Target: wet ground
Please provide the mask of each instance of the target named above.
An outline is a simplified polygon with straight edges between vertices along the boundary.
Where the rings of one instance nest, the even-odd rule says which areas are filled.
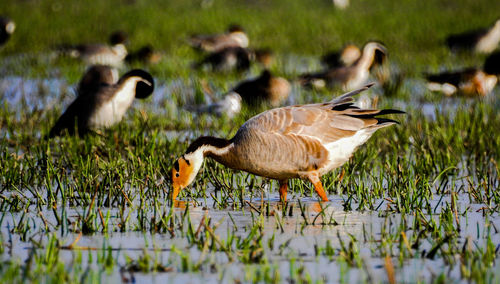
[[[389,198],[375,200],[376,210],[356,210],[358,204],[352,201],[352,196],[331,195],[328,203],[318,203],[315,199],[290,196],[291,200],[286,206],[279,202],[276,191],[264,186],[262,193],[249,198],[245,197],[243,205],[234,202],[221,208],[211,194],[204,199],[184,201],[172,205],[164,199],[145,209],[136,199],[126,208],[61,207],[56,204],[40,206],[29,205],[16,210],[1,210],[0,224],[3,248],[2,257],[22,263],[36,254],[48,258],[50,243],[57,238],[57,252],[67,268],[85,280],[90,280],[171,283],[213,283],[238,281],[249,282],[276,279],[287,281],[294,279],[333,282],[424,282],[436,281],[443,275],[455,282],[464,282],[464,253],[460,254],[459,250],[484,256],[488,247],[493,247],[495,259],[500,253],[500,217],[497,204],[476,203],[467,192],[464,176],[470,176],[474,185],[478,181],[471,170],[463,171],[463,175],[457,175],[444,190],[436,185],[428,199],[428,209],[403,213],[394,207],[395,202]],[[44,111],[68,105],[74,97],[74,85],[61,78],[25,78],[13,75],[0,78],[1,102],[20,116],[24,112]],[[413,95],[408,99],[390,98],[380,103],[409,111],[420,110],[424,117],[431,120],[445,113],[451,120],[456,109],[476,102],[444,99],[432,103],[426,100],[425,82],[417,80],[406,80],[403,88]],[[183,104],[188,105],[194,101],[193,78],[157,80],[154,94],[147,102],[135,103],[134,108],[159,115],[182,116],[185,110],[173,103],[172,94],[182,91],[186,94]],[[201,134],[186,129],[161,131],[167,140],[183,136],[186,140]],[[24,189],[2,188],[2,199],[12,199],[12,195],[19,195],[24,200],[37,199]],[[304,97],[300,88],[295,84],[287,104],[303,103],[313,99]],[[89,233],[81,231],[81,223],[91,214],[98,231]],[[499,105],[498,87],[489,99],[493,105]],[[378,88],[368,93],[368,99],[382,95]],[[499,261],[494,261],[488,272],[500,270]],[[496,273],[487,279],[500,282],[500,274]],[[225,90],[216,90],[216,97],[222,96]],[[305,66],[311,66],[310,59],[304,58]],[[298,67],[294,72],[300,72],[304,67]],[[459,188],[457,195],[450,193]],[[493,190],[498,190],[498,180]],[[160,229],[153,226],[157,221]]]
[[[398,233],[403,225],[408,238],[418,233],[411,228],[416,218],[411,214],[395,214],[384,210],[389,202],[381,200],[380,210],[371,212],[344,211],[342,203],[346,197],[332,196],[330,202],[321,204],[309,198],[301,199],[301,206],[296,202],[289,202],[289,209],[283,212],[281,203],[276,201],[277,195],[261,201],[270,207],[260,216],[261,200],[256,200],[238,211],[213,209],[210,198],[207,205],[202,200],[199,206],[190,205],[187,217],[195,230],[209,218],[216,228],[213,233],[223,242],[233,238],[246,238],[256,226],[261,226],[264,262],[278,271],[281,279],[288,279],[292,270],[291,265],[303,266],[310,275],[311,280],[323,279],[327,282],[351,281],[388,282],[386,260],[380,254],[387,250],[394,262],[398,262],[398,255],[409,252],[397,244],[388,245],[393,241],[383,239],[391,236],[399,239]],[[76,260],[81,261],[81,266],[85,268],[90,259],[109,252],[116,263],[109,274],[103,272],[93,276],[103,280],[116,280],[133,277],[138,281],[146,280],[159,283],[185,281],[189,283],[229,281],[250,281],[258,269],[259,263],[248,265],[231,259],[222,251],[203,252],[184,234],[136,232],[131,231],[123,233],[117,232],[119,219],[116,209],[102,209],[102,214],[109,217],[109,233],[84,235],[75,232],[62,234],[58,231],[45,232],[43,223],[58,224],[52,211],[42,211],[43,220],[35,208],[27,213],[3,213],[1,231],[5,246],[4,257],[10,256],[21,261],[28,258],[33,249],[44,251],[44,248],[34,248],[33,243],[12,232],[16,224],[21,223],[20,218],[29,219],[30,235],[38,243],[48,242],[49,236],[56,236],[61,245],[60,258],[74,269]],[[497,213],[485,219],[483,212],[484,204],[471,204],[465,197],[457,203],[458,212],[468,212],[458,218],[460,230],[456,232],[459,245],[485,247],[487,238],[496,245],[496,250],[500,249],[500,217]],[[458,281],[461,277],[459,264],[451,266],[442,258],[428,256],[435,244],[424,239],[412,257],[408,257],[397,263],[396,278],[398,282],[426,282],[434,280],[441,273],[446,273],[447,277]],[[134,271],[130,259],[136,260],[148,255],[157,262],[165,265],[166,272],[145,273]],[[339,260],[338,255],[342,253],[342,246],[346,246],[354,240],[356,246],[355,261],[362,263],[360,268]],[[439,214],[451,201],[447,198],[431,202],[436,215],[424,217],[428,220],[432,219],[439,225]],[[203,258],[203,263],[198,271],[184,271],[178,249],[194,263]],[[65,209],[69,221],[84,217],[84,209]],[[179,203],[174,213],[180,216],[185,214],[187,203]],[[131,207],[129,225],[133,228],[138,221]],[[500,267],[497,262],[492,269],[498,271]],[[201,234],[208,234],[203,229]],[[63,210],[57,209],[60,215]]]

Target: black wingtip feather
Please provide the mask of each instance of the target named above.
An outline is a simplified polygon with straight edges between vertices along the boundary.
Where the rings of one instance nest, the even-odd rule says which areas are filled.
[[[392,109],[385,109],[381,110],[378,114],[377,112],[376,117],[377,115],[394,114],[405,114],[406,112],[400,110]]]
[[[401,124],[398,121],[390,119],[382,118],[376,118],[377,120],[377,125],[388,123],[392,123]]]
[[[356,106],[353,106],[353,103],[347,103],[343,104],[337,105],[332,108],[332,110],[337,111],[343,111],[349,108],[358,109],[360,108]]]
[[[390,114],[405,114],[405,112],[400,110],[390,109],[382,109],[384,110],[380,110],[378,113],[372,114],[346,114],[349,116],[357,118],[364,119],[376,118],[376,116]],[[377,119],[379,119],[378,117]]]

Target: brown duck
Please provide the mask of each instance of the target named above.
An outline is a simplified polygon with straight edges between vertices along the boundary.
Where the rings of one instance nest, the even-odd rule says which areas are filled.
[[[244,171],[257,175],[278,180],[280,185],[279,193],[282,201],[286,201],[287,185],[289,179],[298,178],[306,179],[313,183],[315,189],[322,201],[328,201],[327,195],[320,180],[321,176],[342,165],[349,159],[357,147],[365,143],[376,130],[398,123],[394,120],[376,117],[383,114],[402,113],[401,111],[388,109],[384,110],[360,109],[354,106],[352,96],[361,92],[373,85],[368,85],[360,89],[343,95],[329,102],[285,107],[268,110],[252,118],[242,125],[233,138],[229,140],[212,137],[200,137],[191,144],[186,151],[175,163],[171,172],[173,187],[171,197],[174,201],[181,190],[193,182],[203,163],[204,157],[209,157],[230,168]]]

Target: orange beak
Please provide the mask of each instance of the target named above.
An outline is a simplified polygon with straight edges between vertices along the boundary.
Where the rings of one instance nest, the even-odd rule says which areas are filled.
[[[172,201],[175,201],[180,191],[180,186],[178,185],[173,185],[173,189],[171,195]]]

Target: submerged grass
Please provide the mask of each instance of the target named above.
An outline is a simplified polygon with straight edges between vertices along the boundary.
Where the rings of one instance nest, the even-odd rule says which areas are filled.
[[[442,39],[449,33],[491,24],[495,19],[498,3],[485,1],[428,1],[424,2],[354,1],[345,12],[334,8],[330,2],[284,1],[114,1],[106,2],[2,1],[0,9],[19,23],[14,38],[0,51],[0,74],[8,84],[21,74],[24,78],[18,87],[0,89],[0,282],[56,282],[140,281],[152,276],[177,282],[190,274],[200,281],[263,282],[442,282],[447,281],[500,282],[498,258],[500,247],[500,195],[499,191],[500,125],[498,89],[488,98],[477,100],[446,98],[421,90],[420,71],[480,64],[483,56],[452,55],[442,46]],[[370,96],[379,95],[379,107],[404,109],[408,114],[397,118],[402,124],[378,131],[343,167],[324,176],[322,180],[333,202],[318,205],[312,185],[300,180],[290,181],[289,203],[278,204],[277,182],[230,170],[208,159],[193,185],[181,193],[179,203],[168,202],[170,166],[196,136],[206,134],[231,138],[243,122],[261,110],[246,109],[235,119],[190,114],[183,106],[204,102],[207,85],[218,98],[243,78],[252,77],[261,72],[256,65],[247,73],[214,74],[193,71],[188,67],[198,56],[185,45],[184,39],[193,32],[218,32],[234,21],[242,24],[248,31],[253,47],[272,47],[278,57],[271,70],[292,80],[301,71],[320,66],[312,57],[350,42],[361,44],[370,39],[382,40],[389,48],[391,62],[410,78],[391,96],[383,96],[381,88],[371,91]],[[104,41],[108,33],[122,28],[131,34],[130,47],[134,49],[149,42],[166,54],[159,64],[146,67],[154,74],[157,90],[152,99],[134,105],[120,125],[82,138],[75,137],[42,139],[74,95],[72,86],[79,78],[85,66],[52,56],[53,46],[66,42]],[[330,91],[304,90],[295,85],[289,103],[304,103],[331,100]]]

